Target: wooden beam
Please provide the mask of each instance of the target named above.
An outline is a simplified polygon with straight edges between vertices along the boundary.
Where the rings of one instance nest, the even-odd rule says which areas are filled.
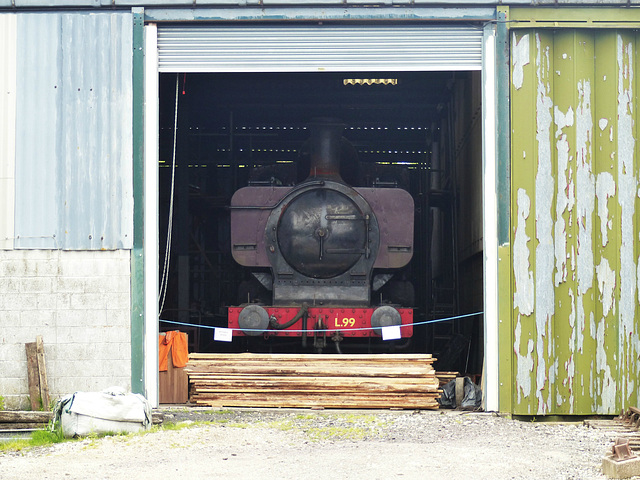
[[[46,370],[43,339],[41,335],[36,336],[36,349],[40,389],[40,393],[42,401],[42,407],[45,411],[50,409],[50,401]]]
[[[40,394],[40,382],[38,370],[37,353],[36,342],[25,343],[27,362],[28,385],[31,409],[34,410],[39,410],[42,408]]]

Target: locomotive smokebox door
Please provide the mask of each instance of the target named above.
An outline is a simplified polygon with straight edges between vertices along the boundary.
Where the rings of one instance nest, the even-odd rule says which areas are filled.
[[[325,279],[337,277],[354,267],[368,246],[368,223],[363,212],[346,196],[336,191],[322,188],[317,188],[295,197],[283,211],[278,224],[278,244],[284,260],[298,272],[308,277]]]
[[[329,180],[310,180],[290,191],[282,201],[271,213],[266,224],[267,239],[266,244],[267,255],[274,275],[273,292],[274,305],[294,305],[301,302],[317,305],[367,306],[370,302],[370,286],[371,274],[379,246],[379,230],[377,220],[370,206],[362,196],[349,186]]]

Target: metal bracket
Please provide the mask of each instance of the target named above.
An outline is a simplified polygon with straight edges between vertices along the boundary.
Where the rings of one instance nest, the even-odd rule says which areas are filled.
[[[637,457],[631,450],[629,446],[629,439],[621,438],[617,438],[613,446],[612,445],[613,460],[618,461],[626,460]]]

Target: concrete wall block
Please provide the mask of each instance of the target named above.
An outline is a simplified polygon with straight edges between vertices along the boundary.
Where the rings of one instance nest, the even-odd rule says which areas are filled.
[[[31,272],[34,276],[41,277],[55,277],[60,274],[59,263],[56,259],[35,259],[37,260],[30,259],[30,264],[34,266],[27,271]]]
[[[94,260],[95,267],[95,274],[101,276],[118,276],[130,274],[131,267],[129,258],[121,258],[117,257],[115,258],[100,258]]]
[[[28,277],[36,277],[34,278],[42,277],[49,278],[59,274],[59,262],[54,258],[44,258],[40,255],[36,255],[23,259],[24,265],[24,275]],[[38,250],[34,250],[34,252],[41,252]]]
[[[61,277],[83,277],[97,275],[96,268],[96,260],[89,258],[72,258],[64,257],[59,264],[59,273]]]
[[[130,363],[131,357],[131,346],[130,342],[125,344],[121,344],[117,345],[118,353],[118,358],[125,360],[129,363]]]
[[[7,410],[30,410],[30,401],[28,395],[9,395],[5,397],[5,405]]]
[[[120,275],[113,278],[113,284],[114,292],[121,293],[126,293],[129,297],[131,290],[131,278],[129,273],[125,275]]]
[[[21,312],[16,310],[4,310],[0,307],[0,324],[4,327],[16,326],[20,326],[20,322]],[[0,293],[0,306],[2,303],[2,296]]]
[[[92,343],[82,344],[74,343],[68,344],[58,345],[58,352],[55,360],[57,369],[68,368],[69,362],[82,362],[96,360],[118,361],[122,359],[117,345],[102,343]],[[111,370],[113,366],[109,365],[108,368]],[[61,372],[66,370],[58,370]]]
[[[121,369],[115,367],[118,363],[118,361],[113,361],[105,362],[104,360],[96,359],[86,359],[88,360],[76,361],[69,361],[65,363],[67,371],[81,372],[81,376],[86,378],[99,377],[111,377],[109,376],[117,377],[122,376]]]
[[[22,328],[42,327],[47,329],[56,327],[56,322],[57,312],[53,309],[38,309],[36,310],[20,312],[20,317],[19,326]],[[30,341],[35,341],[35,338]]]
[[[131,374],[130,362],[126,360],[114,360],[112,363],[113,372],[117,375],[114,376],[124,379],[129,379]]]
[[[20,282],[20,292],[25,294],[36,293],[50,293],[53,291],[52,286],[52,279],[47,277],[24,277],[19,280]]]
[[[26,262],[22,260],[12,259],[5,260],[0,260],[0,277],[20,277],[26,275]],[[10,250],[8,251],[0,251],[3,252],[12,252],[15,250]]]
[[[45,344],[48,342],[55,343],[57,338],[55,326],[34,325],[30,326],[10,327],[0,329],[0,343],[10,343],[20,345],[24,348],[25,343],[35,342],[38,335],[42,335]],[[21,358],[26,358],[26,353],[23,353]]]
[[[108,326],[103,329],[102,335],[102,341],[109,344],[128,343],[130,342],[130,328],[126,327],[118,326]]]
[[[19,278],[9,277],[0,277],[0,295],[10,293],[20,293],[20,282]]]
[[[0,360],[0,385],[3,380],[14,379],[25,379],[25,382],[27,377],[26,355],[23,351],[22,356],[23,358],[19,360],[14,359]]]
[[[93,344],[68,343],[66,344],[58,344],[56,354],[52,364],[55,368],[55,369],[63,374],[62,372],[68,373],[68,362],[73,361],[82,361],[92,359],[92,352]]]
[[[29,391],[29,386],[27,382],[27,378],[26,376],[23,378],[6,378],[0,377],[0,395],[6,398],[8,394],[9,395],[23,395],[25,391]],[[0,371],[3,367],[3,362],[0,362]]]
[[[21,358],[23,361],[26,359],[25,346],[17,343],[0,343],[0,362],[18,362]],[[13,366],[9,365],[0,366],[0,377],[9,376],[18,368],[17,364]]]
[[[55,280],[53,287],[54,291],[58,293],[85,293],[85,277],[66,277],[60,276]]]
[[[91,391],[88,387],[89,378],[85,377],[65,376],[67,377],[56,376],[50,383],[50,391],[51,395],[60,398],[66,395],[71,394],[77,391]]]
[[[25,294],[14,293],[8,294],[0,295],[0,310],[14,310],[18,311],[25,310],[34,310],[38,308],[37,301],[37,296],[34,294]]]
[[[106,310],[106,321],[105,325],[117,327],[123,327],[129,329],[131,322],[131,314],[129,310],[119,309],[121,310]]]
[[[54,291],[60,293],[125,293],[129,294],[130,290],[130,277],[125,275],[114,275],[112,276],[96,276],[74,277],[61,277],[57,278],[53,286]]]
[[[88,326],[83,327],[58,327],[57,332],[58,337],[57,338],[59,345],[72,344],[76,343],[79,344],[92,344],[103,341],[104,327]]]
[[[109,296],[99,293],[77,293],[75,294],[71,294],[70,301],[70,309],[89,310],[102,310],[108,308],[108,306],[112,304],[113,299]]]
[[[85,278],[83,282],[84,284],[84,291],[87,293],[109,293],[128,292],[130,289],[123,289],[122,286],[121,275],[114,275],[112,276],[90,277]]]
[[[106,389],[110,389],[112,387],[119,387],[124,389],[129,392],[131,391],[130,377],[124,377],[126,376],[118,377],[97,377],[89,378],[87,382],[87,387],[88,391],[102,391]]]
[[[56,323],[58,327],[68,327],[83,328],[89,326],[97,327],[98,326],[102,327],[107,325],[107,310],[63,310],[58,312]]]
[[[129,293],[124,293],[114,293],[109,296],[109,301],[107,305],[107,310],[112,311],[123,310],[130,311],[131,305],[131,297]]]
[[[37,306],[38,310],[55,310],[57,306],[58,300],[57,295],[52,293],[48,293],[46,294],[37,294]]]
[[[56,308],[59,311],[66,311],[71,310],[71,301],[72,293],[57,293]]]
[[[16,250],[12,257],[12,258],[33,263],[36,261],[52,261],[57,264],[60,254],[58,250],[36,249],[38,250]]]
[[[130,273],[130,265],[129,261],[118,257],[113,257],[107,254],[109,252],[103,252],[99,258],[93,258],[89,256],[85,256],[82,258],[64,258],[60,264],[60,275],[66,277],[101,277],[122,275]]]

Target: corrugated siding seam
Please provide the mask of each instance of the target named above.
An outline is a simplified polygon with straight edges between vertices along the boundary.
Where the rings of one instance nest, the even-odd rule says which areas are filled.
[[[12,249],[14,233],[14,202],[15,180],[15,126],[16,104],[16,14],[0,14],[0,74],[0,249]]]
[[[480,70],[482,65],[482,28],[470,26],[379,27],[305,26],[267,27],[181,27],[160,25],[158,29],[159,66],[160,72],[276,72],[345,71],[405,71]]]
[[[76,13],[62,14],[26,13],[18,15],[18,54],[22,60],[18,67],[16,170],[16,248],[107,249],[132,248],[132,87],[131,82],[132,18],[130,13]]]

